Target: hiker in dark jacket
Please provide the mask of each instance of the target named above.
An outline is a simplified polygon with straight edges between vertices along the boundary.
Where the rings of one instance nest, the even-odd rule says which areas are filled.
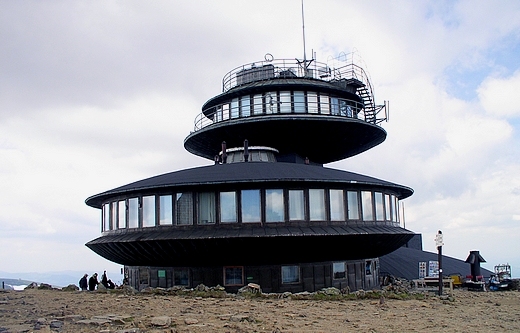
[[[99,283],[97,279],[97,273],[94,273],[90,278],[88,282],[89,291],[94,291]]]
[[[81,290],[86,291],[88,287],[87,280],[88,274],[85,274],[79,281],[79,286]]]

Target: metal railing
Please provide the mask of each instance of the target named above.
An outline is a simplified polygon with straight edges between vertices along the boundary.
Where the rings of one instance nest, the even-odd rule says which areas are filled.
[[[343,53],[338,57],[329,59],[327,63],[322,63],[315,60],[303,61],[296,59],[274,59],[270,54],[266,55],[265,60],[242,65],[230,71],[222,79],[222,91],[226,92],[236,87],[254,82],[274,79],[293,78],[299,78],[332,82],[343,80],[355,80],[358,86],[357,93],[362,99],[363,103],[357,101],[331,98],[329,102],[285,102],[272,97],[269,93],[264,94],[258,99],[254,97],[246,104],[230,101],[224,103],[205,110],[196,116],[194,130],[197,131],[209,125],[223,121],[256,116],[265,116],[271,114],[314,114],[340,116],[359,119],[376,125],[387,119],[386,112],[386,105],[376,105],[371,82],[368,75],[363,68],[355,63],[363,60],[358,59],[357,52],[347,54]],[[382,118],[376,117],[382,110],[386,115]]]

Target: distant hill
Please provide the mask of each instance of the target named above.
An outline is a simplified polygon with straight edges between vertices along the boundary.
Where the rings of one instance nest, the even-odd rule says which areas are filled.
[[[33,281],[18,279],[4,278],[0,278],[0,288],[9,289],[13,289],[12,286],[15,286],[28,285],[35,281]]]
[[[48,272],[42,273],[33,272],[23,273],[11,273],[0,271],[0,289],[2,280],[29,281],[27,284],[33,282],[50,284],[50,285],[58,287],[65,287],[71,284],[78,285],[81,277],[86,273],[90,275],[94,273],[89,272],[73,271]],[[121,284],[120,279],[122,282],[122,275],[118,272],[113,272],[107,271],[107,277],[117,284]],[[102,271],[98,271],[99,279],[101,278]],[[6,281],[5,284],[9,284]]]

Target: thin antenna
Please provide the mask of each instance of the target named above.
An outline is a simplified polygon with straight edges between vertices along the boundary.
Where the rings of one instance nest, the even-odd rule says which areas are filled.
[[[303,59],[305,65],[306,63],[306,49],[305,36],[305,32],[304,15],[304,5],[303,0],[301,1],[302,5],[302,22],[303,40],[303,44],[304,57]]]

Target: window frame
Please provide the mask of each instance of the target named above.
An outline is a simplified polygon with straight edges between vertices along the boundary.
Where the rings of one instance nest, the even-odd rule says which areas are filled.
[[[245,277],[245,273],[244,266],[224,266],[223,269],[223,282],[224,286],[242,286],[244,285]],[[227,270],[231,270],[232,269],[240,269],[240,283],[235,283],[234,279],[231,283],[228,283],[227,275],[226,274]]]
[[[301,281],[301,269],[299,265],[282,265],[281,268],[280,272],[281,274],[281,283],[284,284],[299,284]],[[292,268],[296,268],[297,276],[297,280],[292,279],[288,280],[286,274],[284,274],[284,269],[290,269]]]

